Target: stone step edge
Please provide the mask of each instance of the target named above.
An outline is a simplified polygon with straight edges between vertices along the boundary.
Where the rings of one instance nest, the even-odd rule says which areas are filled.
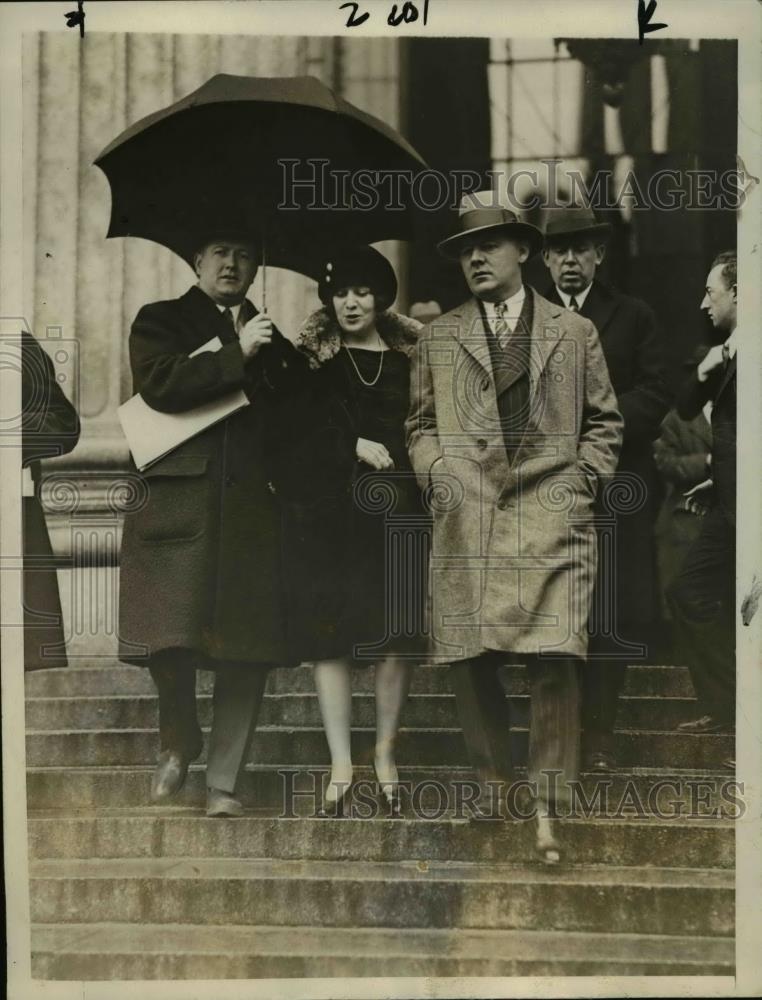
[[[35,694],[27,695],[25,699],[26,704],[55,702],[60,703],[121,702],[158,703],[158,695],[152,692],[135,694],[116,692],[113,693],[90,695],[41,695]],[[619,701],[626,703],[639,703],[643,702],[664,703],[696,704],[696,697],[677,695],[646,695],[620,694]],[[271,701],[300,700],[317,701],[317,691],[293,691],[291,692],[266,692],[264,697]],[[408,701],[444,700],[455,702],[455,695],[449,692],[413,692],[408,695]],[[352,700],[375,700],[375,694],[371,692],[352,691]],[[506,692],[506,697],[511,700],[530,701],[529,692]],[[197,700],[211,700],[213,696],[211,691],[197,692]]]
[[[101,656],[78,655],[69,652],[69,666],[65,669],[68,673],[79,670],[118,669],[131,672],[146,671],[147,667],[122,661],[116,656],[112,654],[105,654]],[[690,668],[686,664],[652,663],[635,662],[627,664],[627,669],[642,670],[686,671]],[[415,669],[448,670],[449,662],[439,661],[422,661],[415,664]],[[274,667],[273,670],[291,671],[301,669],[311,669],[314,665],[312,661],[302,661],[297,667]],[[518,669],[526,665],[521,661],[515,662],[505,661],[501,667]],[[213,671],[200,669],[200,673],[213,673]],[[60,670],[61,668],[50,667],[49,670]]]
[[[155,734],[159,731],[155,727],[145,728],[133,728],[80,729],[26,729],[26,736],[61,736],[77,734],[88,734],[92,735],[133,733],[140,734]],[[673,729],[669,730],[622,729],[618,728],[615,733],[634,736],[674,736],[684,738],[702,739],[706,737],[734,738],[736,733],[687,733]],[[302,726],[265,724],[257,727],[257,734],[276,733],[324,733],[323,726]],[[401,726],[398,734],[440,734],[453,735],[462,733],[461,727],[409,727]],[[352,732],[363,733],[375,733],[375,727],[367,726],[352,726]],[[510,731],[528,733],[528,726],[510,726]],[[201,726],[202,732],[207,733],[210,727]]]
[[[132,807],[100,807],[90,810],[66,808],[28,809],[28,823],[61,823],[87,820],[95,822],[102,820],[193,820],[212,826],[219,825],[219,819],[208,817],[204,807],[182,806],[157,806],[148,805]],[[564,823],[601,826],[608,823],[618,827],[649,828],[668,828],[672,827],[731,831],[735,829],[736,821],[726,817],[689,816],[673,819],[650,816],[591,817],[577,816],[564,818]],[[325,820],[307,816],[276,816],[265,811],[247,810],[244,816],[235,820],[237,826],[252,823],[261,824],[315,822],[342,830],[357,825],[378,824],[378,818],[349,817]],[[428,829],[433,829],[433,825],[450,827],[469,823],[468,819],[450,812],[432,819],[404,817],[394,822],[393,829],[400,830],[407,824],[426,824]],[[524,822],[529,821],[518,818],[509,822]]]
[[[712,779],[735,780],[731,772],[723,768],[665,768],[646,766],[634,766],[607,773],[582,771],[583,776],[605,780],[619,780],[652,778],[658,780]],[[129,764],[79,765],[74,764],[36,765],[26,767],[26,774],[61,774],[74,772],[80,775],[105,775],[110,773],[129,774],[151,774],[156,764],[149,763],[141,764]],[[423,765],[419,767],[411,765],[400,765],[399,772],[402,777],[424,775],[475,781],[474,771],[466,765]],[[277,777],[279,771],[284,770],[307,774],[311,771],[317,771],[323,774],[330,770],[330,764],[302,765],[248,762],[245,767],[246,773],[271,774]],[[374,774],[371,766],[358,763],[354,768],[356,778]],[[189,773],[205,773],[207,765],[193,761],[189,766]],[[526,766],[516,766],[515,771],[517,777],[526,776]]]
[[[365,953],[368,957],[475,958],[527,958],[527,950],[545,959],[549,953],[561,961],[584,959],[591,949],[604,960],[615,962],[676,959],[682,949],[696,953],[695,957],[679,955],[679,962],[702,966],[718,960],[732,965],[735,957],[734,938],[722,937],[559,931],[429,928],[376,928],[250,925],[158,924],[115,923],[88,924],[31,924],[32,953],[85,954],[131,953],[136,954],[239,954],[356,957]],[[215,937],[224,942],[225,948],[215,946]],[[627,952],[629,947],[640,952],[635,956]],[[317,943],[321,946],[319,953],[312,950]],[[357,952],[357,945],[368,951]],[[46,936],[53,940],[39,942]],[[122,938],[115,944],[112,938]]]
[[[599,865],[567,865],[545,869],[536,864],[529,865],[504,862],[420,861],[361,861],[345,860],[194,857],[165,857],[160,858],[58,859],[29,860],[29,883],[40,881],[174,881],[296,881],[375,884],[414,882],[418,884],[453,883],[460,885],[501,884],[536,886],[540,884],[593,885],[601,889],[628,886],[654,890],[659,889],[735,892],[735,872],[731,869],[654,867]]]

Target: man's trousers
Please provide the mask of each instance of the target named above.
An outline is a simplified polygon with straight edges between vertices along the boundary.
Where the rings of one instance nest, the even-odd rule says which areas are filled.
[[[734,619],[735,597],[735,529],[721,512],[715,509],[704,518],[701,532],[689,549],[682,569],[666,592],[674,620],[676,644],[682,662],[688,664],[701,713],[711,716],[728,725],[732,725],[735,715],[735,642]]]
[[[150,665],[150,671],[158,690],[161,751],[173,750],[189,761],[200,756],[203,743],[197,715],[196,696],[196,669],[215,669],[213,716],[207,756],[206,781],[208,786],[233,794],[246,763],[260,710],[269,669],[267,665],[235,662],[216,662],[211,664],[194,651],[170,649],[157,654]]]
[[[568,783],[579,778],[580,756],[580,696],[577,660],[570,658],[542,658],[535,656],[491,651],[476,658],[450,663],[450,675],[465,741],[472,765],[482,783],[490,781],[512,781],[510,743],[510,707],[498,674],[499,668],[503,663],[523,660],[527,667],[531,700],[529,738],[528,777],[537,786],[538,799],[546,804],[557,802],[568,805],[570,798]]]

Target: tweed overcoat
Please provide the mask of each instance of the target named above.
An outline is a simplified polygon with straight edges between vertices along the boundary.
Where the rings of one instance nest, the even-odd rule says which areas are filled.
[[[661,424],[669,409],[671,394],[666,382],[665,364],[655,314],[643,300],[618,292],[596,278],[578,314],[590,320],[596,326],[624,424],[623,441],[616,474],[598,506],[603,531],[615,530],[612,552],[605,552],[599,543],[600,561],[594,605],[598,612],[591,619],[590,652],[624,654],[628,648],[621,643],[642,643],[648,640],[657,618],[659,605],[654,528],[663,492],[653,454],[653,443],[660,434]],[[545,292],[549,301],[563,305],[553,284]]]
[[[67,665],[65,637],[55,561],[42,505],[39,498],[40,460],[71,452],[79,439],[80,423],[75,409],[65,396],[56,379],[53,362],[31,334],[24,331],[22,335],[22,443],[23,465],[30,469],[35,486],[34,495],[23,498],[23,528],[24,670],[28,671]]]
[[[596,567],[596,540],[593,525],[593,505],[600,478],[615,471],[623,426],[595,326],[527,290],[534,298],[529,350],[529,409],[524,436],[510,463],[506,453],[483,315],[475,298],[433,321],[421,334],[411,373],[411,408],[406,430],[412,464],[422,488],[429,490],[434,513],[431,584],[434,656],[451,661],[475,656],[489,649],[525,654],[585,655],[587,641],[586,626]]]
[[[188,441],[139,476],[135,508],[126,516],[121,551],[120,596],[120,656],[127,662],[143,663],[159,650],[176,647],[200,650],[214,667],[215,660],[279,664],[290,661],[282,569],[282,512],[278,486],[282,464],[289,454],[287,436],[289,404],[309,372],[305,360],[283,336],[274,330],[272,343],[246,363],[234,333],[212,300],[195,285],[181,298],[143,306],[132,326],[129,345],[134,388],[152,408],[165,412],[181,412],[239,388],[245,390],[251,404]],[[192,352],[217,335],[223,343],[221,350],[188,357]],[[246,299],[244,320],[257,312]]]

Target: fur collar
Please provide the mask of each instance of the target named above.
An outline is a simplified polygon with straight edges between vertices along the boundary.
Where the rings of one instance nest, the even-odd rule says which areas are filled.
[[[301,326],[296,339],[296,347],[306,355],[311,368],[317,369],[337,354],[341,347],[341,334],[337,321],[331,316],[326,308],[322,307],[310,315]],[[410,356],[423,325],[416,320],[395,312],[388,310],[377,316],[377,328],[380,335],[390,349],[398,350]]]

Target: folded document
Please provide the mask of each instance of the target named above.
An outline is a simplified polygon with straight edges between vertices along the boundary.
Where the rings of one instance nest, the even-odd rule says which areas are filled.
[[[242,390],[236,390],[224,396],[182,413],[165,413],[154,410],[145,402],[140,394],[136,394],[118,408],[119,419],[135,464],[141,472],[174,450],[186,441],[249,404],[248,398]],[[207,351],[218,351],[223,344],[216,336],[192,353],[191,357]]]

